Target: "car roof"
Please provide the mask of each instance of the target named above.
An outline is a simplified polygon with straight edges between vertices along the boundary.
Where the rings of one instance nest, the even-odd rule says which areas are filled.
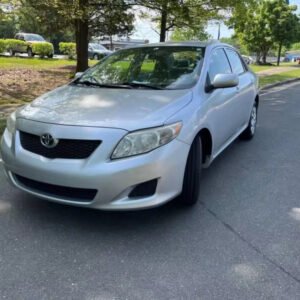
[[[154,47],[199,47],[203,47],[205,48],[209,46],[221,46],[233,48],[231,45],[223,43],[217,40],[210,40],[206,41],[197,41],[177,42],[173,42],[169,41],[167,42],[153,43],[131,46],[124,49],[133,48]]]

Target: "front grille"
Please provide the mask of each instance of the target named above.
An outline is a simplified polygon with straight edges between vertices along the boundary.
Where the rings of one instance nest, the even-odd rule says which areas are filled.
[[[94,151],[102,142],[98,140],[86,140],[64,139],[60,139],[57,145],[53,148],[47,148],[43,146],[40,140],[40,136],[20,131],[20,140],[22,147],[26,150],[45,157],[53,159],[57,158],[68,159],[84,159],[90,156]]]
[[[97,191],[96,189],[91,189],[75,188],[57,185],[50,184],[37,181],[15,174],[14,175],[18,182],[26,188],[37,192],[41,192],[50,196],[53,196],[73,201],[88,202],[92,201],[95,198]]]

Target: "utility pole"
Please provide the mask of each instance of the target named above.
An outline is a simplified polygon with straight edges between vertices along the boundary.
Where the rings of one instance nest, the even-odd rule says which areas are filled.
[[[221,28],[221,22],[218,22],[218,35],[217,40],[220,40]]]

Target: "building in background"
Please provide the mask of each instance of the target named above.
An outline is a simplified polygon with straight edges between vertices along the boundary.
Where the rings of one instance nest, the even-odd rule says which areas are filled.
[[[99,43],[105,47],[109,50],[114,51],[121,49],[127,48],[128,47],[141,45],[150,43],[149,42],[149,40],[135,39],[128,38],[122,39],[112,39],[112,41],[107,37],[103,37],[99,38],[94,38],[93,41]]]

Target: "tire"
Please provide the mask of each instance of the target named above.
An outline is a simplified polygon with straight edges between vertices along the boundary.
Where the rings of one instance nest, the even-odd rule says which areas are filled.
[[[184,178],[183,182],[182,193],[179,198],[180,202],[185,205],[189,206],[194,205],[198,201],[200,190],[200,179],[202,167],[202,148],[201,137],[197,136],[191,146],[188,157],[185,170]]]
[[[48,55],[46,56],[51,59],[52,57],[53,59],[53,54]]]
[[[242,133],[240,136],[241,139],[247,140],[251,140],[254,136],[256,131],[257,119],[257,114],[258,106],[256,102],[255,103],[251,111],[250,119],[247,127]]]
[[[94,54],[93,57],[94,60],[99,60],[99,56],[96,54]]]
[[[13,56],[11,57],[15,56],[15,51],[14,51],[11,49],[9,49],[10,56]]]
[[[28,57],[33,58],[34,57],[34,53],[33,53],[31,48],[28,48],[27,51]]]

